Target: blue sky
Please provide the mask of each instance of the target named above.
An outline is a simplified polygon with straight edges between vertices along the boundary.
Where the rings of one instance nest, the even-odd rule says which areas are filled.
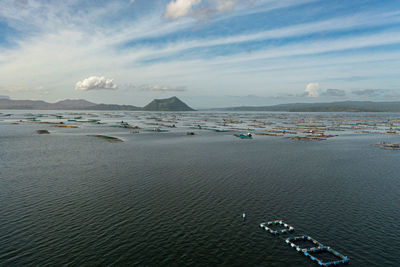
[[[0,95],[7,95],[14,99],[40,99],[52,102],[66,98],[73,99],[83,98],[95,102],[142,105],[154,98],[163,98],[175,95],[197,108],[242,105],[265,105],[294,102],[318,102],[352,100],[372,100],[377,101],[400,100],[400,1],[290,0],[174,0],[68,1],[14,0],[0,0]]]

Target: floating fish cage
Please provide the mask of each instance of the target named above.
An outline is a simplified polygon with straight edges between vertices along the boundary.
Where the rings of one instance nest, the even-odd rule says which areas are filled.
[[[292,232],[294,231],[294,227],[291,226],[281,220],[277,220],[275,221],[270,221],[265,223],[261,223],[260,226],[270,233],[274,235],[277,235],[283,233],[287,233]],[[276,229],[276,226],[281,227],[284,229]]]
[[[306,235],[296,237],[290,237],[286,239],[286,243],[297,250],[299,252],[301,252],[306,256],[317,263],[321,266],[332,266],[341,264],[345,264],[349,262],[349,258],[346,256],[327,246],[322,245],[322,244],[313,238]]]
[[[303,252],[305,256],[309,257],[311,260],[316,261],[319,265],[324,266],[332,266],[341,264],[345,264],[349,263],[349,258],[346,256],[329,247],[321,247],[319,248],[314,248],[314,249]]]
[[[105,140],[109,142],[123,142],[123,140],[119,138],[110,136],[102,135],[88,135],[88,136],[100,138]]]
[[[160,132],[158,133],[170,132],[168,130],[164,130],[160,129],[156,128],[158,129],[149,129],[144,131],[151,132]]]
[[[295,249],[300,252],[305,252],[309,250],[316,249],[323,247],[324,247],[322,244],[313,238],[309,236],[305,235],[301,236],[295,237],[291,237],[287,238],[285,242]]]
[[[346,256],[329,247],[322,244],[315,239],[307,235],[300,236],[294,237],[289,237],[284,241],[299,252],[303,254],[310,259],[321,266],[335,266],[341,264],[345,264],[349,263],[350,259]],[[282,233],[286,233],[293,232],[295,228],[280,220],[276,220],[274,221],[264,222],[259,225],[262,228],[274,235],[278,235]]]

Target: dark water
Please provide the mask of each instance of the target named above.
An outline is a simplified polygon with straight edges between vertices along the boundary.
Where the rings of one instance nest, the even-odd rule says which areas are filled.
[[[134,135],[119,129],[107,129],[108,133],[123,137],[124,143],[112,143],[77,133],[76,129],[57,129],[49,135],[36,135],[34,131],[45,127],[41,125],[13,125],[3,120],[0,126],[0,266],[105,265],[180,266],[317,266],[285,243],[283,237],[273,237],[258,227],[259,223],[269,220],[282,219],[295,227],[297,235],[306,234],[350,257],[352,266],[397,266],[400,261],[400,163],[400,152],[379,149],[369,145],[382,140],[400,141],[398,136],[386,137],[344,133],[337,137],[321,142],[296,142],[284,137],[258,136],[252,140],[241,140],[228,133],[199,132],[197,136],[186,136],[179,131],[160,134],[153,133]],[[79,133],[92,133],[94,128],[79,128]],[[244,210],[248,219],[243,223],[241,215]]]

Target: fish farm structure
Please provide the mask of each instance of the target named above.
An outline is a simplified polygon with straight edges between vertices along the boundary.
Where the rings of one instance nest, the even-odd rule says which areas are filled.
[[[315,239],[307,235],[301,235],[303,236],[291,237],[286,238],[285,242],[307,257],[312,261],[316,263],[321,266],[335,266],[341,264],[348,264],[350,260],[348,257],[342,254],[328,246],[325,246]],[[276,236],[280,234],[294,232],[294,228],[281,220],[275,220],[260,224],[260,227],[264,229],[270,233]]]
[[[274,235],[277,235],[283,233],[287,233],[292,232],[294,231],[294,227],[291,226],[281,220],[275,220],[277,221],[272,221],[265,223],[261,223],[260,226],[261,227],[265,229],[267,231]]]

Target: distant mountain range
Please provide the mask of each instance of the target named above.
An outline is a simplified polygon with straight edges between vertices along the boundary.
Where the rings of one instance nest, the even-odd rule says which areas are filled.
[[[193,109],[176,97],[164,99],[155,99],[144,107],[139,107],[131,105],[103,104],[98,104],[83,100],[65,100],[54,103],[49,103],[44,101],[22,100],[13,100],[1,95],[0,100],[0,109],[44,110],[101,110],[146,111],[195,111]],[[360,101],[346,101],[342,102],[320,103],[304,103],[284,104],[269,106],[246,106],[210,109],[217,111],[270,111],[293,112],[400,112],[400,102],[382,102]]]
[[[320,103],[304,103],[284,104],[269,106],[250,106],[232,107],[216,109],[214,110],[227,111],[271,111],[294,112],[400,112],[400,102],[382,102],[360,101],[346,101],[342,102]]]
[[[0,109],[29,110],[113,110],[136,111],[144,110],[149,111],[192,111],[194,110],[176,97],[173,97],[165,99],[158,99],[154,100],[143,108],[130,105],[102,104],[98,104],[87,101],[82,99],[78,100],[65,100],[54,103],[49,103],[44,101],[22,100],[13,100],[5,97],[0,99]]]

